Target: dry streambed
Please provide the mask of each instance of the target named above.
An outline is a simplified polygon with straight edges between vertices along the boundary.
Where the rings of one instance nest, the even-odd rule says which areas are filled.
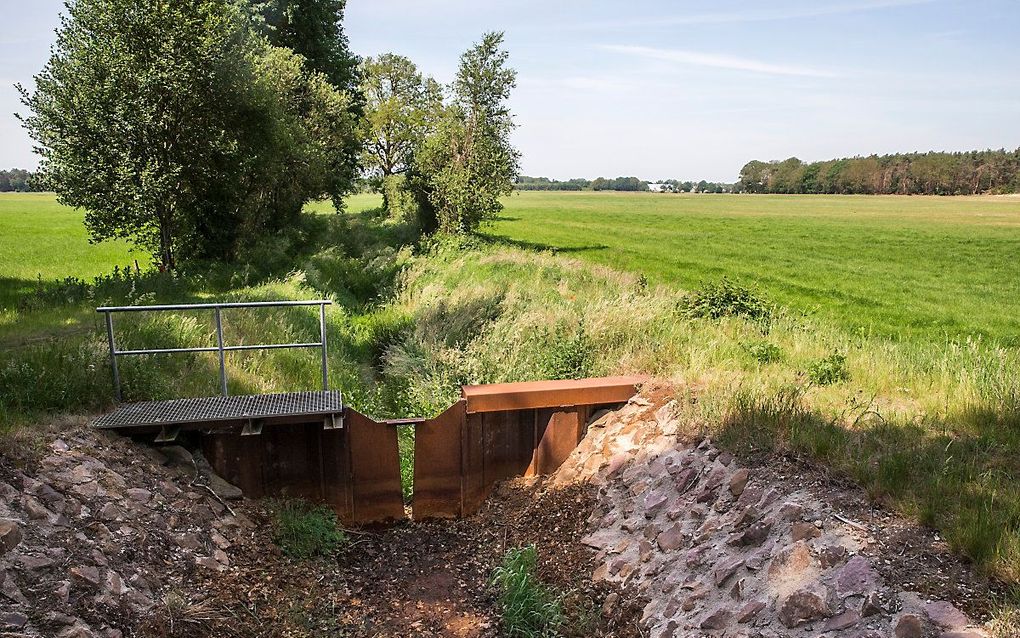
[[[59,424],[34,453],[18,460],[0,453],[0,636],[161,636],[497,636],[501,625],[489,576],[508,548],[534,542],[540,551],[540,576],[564,595],[568,636],[775,638],[789,636],[865,638],[973,638],[984,636],[991,592],[936,536],[868,505],[860,491],[785,458],[746,467],[705,439],[686,440],[669,388],[651,387],[619,411],[603,414],[558,473],[544,481],[513,481],[501,486],[479,514],[467,520],[414,522],[383,530],[355,530],[348,548],[328,559],[295,562],[273,545],[271,516],[261,504],[244,501],[182,447],[154,448],[90,430],[81,422]]]

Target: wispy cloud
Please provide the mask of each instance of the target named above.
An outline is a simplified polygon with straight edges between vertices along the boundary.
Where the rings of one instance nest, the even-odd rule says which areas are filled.
[[[664,15],[633,20],[588,22],[577,25],[581,28],[606,28],[667,26],[778,21],[846,14],[935,3],[940,0],[860,0],[862,1],[832,4],[812,3],[806,6],[743,10],[700,14]]]
[[[604,45],[599,48],[610,51],[643,58],[682,64],[772,75],[830,78],[838,75],[830,71],[804,66],[776,64],[758,60],[729,55],[684,50],[625,45]]]

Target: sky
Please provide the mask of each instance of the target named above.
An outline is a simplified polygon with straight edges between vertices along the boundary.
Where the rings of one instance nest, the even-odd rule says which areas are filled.
[[[425,72],[446,83],[454,77],[459,55],[487,31],[504,31],[511,64],[518,72],[518,85],[511,99],[518,126],[513,139],[522,154],[522,174],[558,178],[634,175],[653,180],[670,178],[733,181],[746,161],[798,157],[806,161],[875,153],[1020,147],[1020,3],[1015,0],[701,0],[657,1],[501,0],[348,0],[345,28],[355,53],[368,56],[390,51],[410,57]],[[14,112],[22,110],[14,84],[31,85],[32,77],[46,61],[63,0],[0,0],[5,18],[0,24],[0,167],[34,168],[38,162]]]

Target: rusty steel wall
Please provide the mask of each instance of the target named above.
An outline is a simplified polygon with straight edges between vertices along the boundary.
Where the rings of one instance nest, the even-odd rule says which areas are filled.
[[[556,470],[584,436],[584,429],[591,410],[590,406],[466,413],[463,399],[437,418],[428,420],[416,430],[413,512],[414,519],[464,517],[477,511],[497,483],[516,476],[547,474]]]
[[[351,524],[372,523],[405,519],[401,489],[396,429],[348,409],[345,413],[345,424],[342,429],[324,430],[322,421],[265,427],[260,435],[242,436],[237,429],[211,432],[202,437],[203,451],[215,471],[252,498],[273,497],[302,499],[328,504],[343,522]]]
[[[452,518],[460,516],[462,509],[462,485],[463,481],[462,466],[462,441],[466,416],[465,401],[460,400],[437,417],[427,420],[415,428],[413,509],[415,518]]]

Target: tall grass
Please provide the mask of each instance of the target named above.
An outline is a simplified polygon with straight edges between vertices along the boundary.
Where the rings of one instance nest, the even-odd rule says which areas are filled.
[[[766,328],[758,316],[721,312],[693,317],[682,294],[666,286],[646,286],[640,277],[552,254],[451,240],[438,243],[404,273],[402,290],[393,305],[413,326],[384,356],[383,378],[403,388],[406,410],[430,415],[455,398],[458,385],[555,377],[642,372],[669,378],[698,398],[688,416],[691,426],[738,446],[792,450],[809,455],[855,478],[877,498],[942,530],[955,547],[996,576],[1012,582],[1020,581],[1020,493],[1013,488],[1020,473],[1020,350],[978,338],[937,341],[897,341],[849,333],[818,318],[776,307]],[[749,300],[742,293],[734,296],[746,308]]]
[[[558,635],[558,630],[565,621],[560,599],[537,577],[537,550],[533,544],[520,548],[512,548],[505,555],[501,565],[493,571],[492,582],[499,592],[499,602],[503,632],[510,638],[551,638]]]

